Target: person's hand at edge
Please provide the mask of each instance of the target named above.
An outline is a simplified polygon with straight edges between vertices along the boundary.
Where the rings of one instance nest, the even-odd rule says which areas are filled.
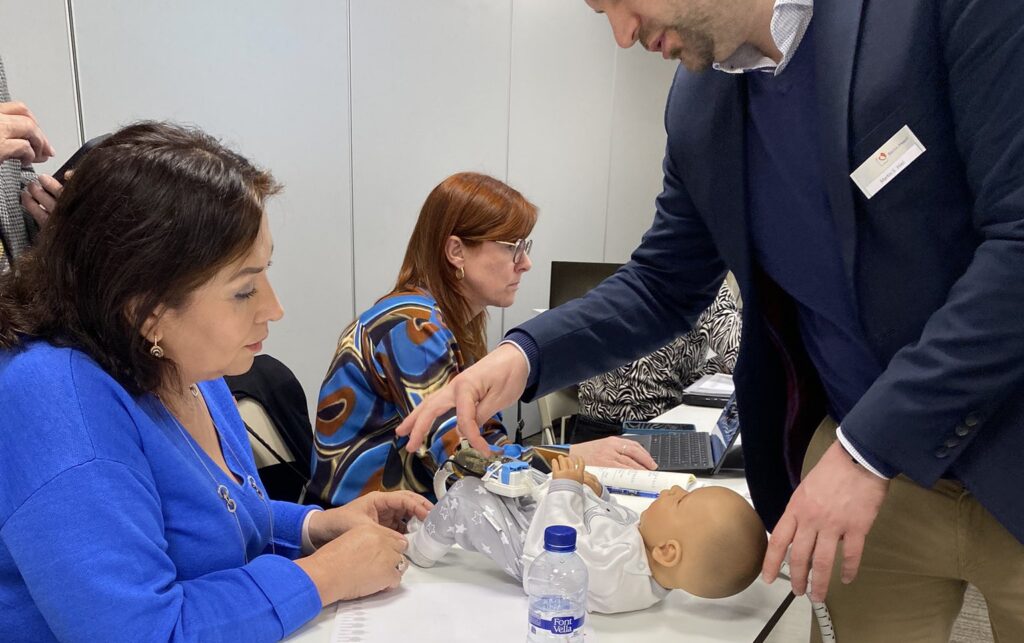
[[[652,470],[657,468],[656,462],[642,445],[634,441],[615,436],[600,439],[571,445],[569,454],[581,456],[587,464],[592,466],[611,467],[630,469],[645,469]]]
[[[835,442],[796,489],[783,515],[771,535],[762,570],[764,580],[769,583],[774,581],[791,545],[789,566],[793,592],[802,596],[807,590],[809,572],[813,571],[810,595],[812,602],[823,602],[826,597],[839,541],[843,542],[842,583],[847,584],[856,579],[866,538],[886,496],[889,481],[875,475],[852,460],[840,443]]]
[[[21,194],[21,202],[26,211],[32,216],[40,227],[45,226],[54,210],[58,199],[64,187],[55,179],[49,175],[39,174],[36,181],[31,182]]]
[[[519,399],[525,389],[529,365],[521,352],[515,347],[505,344],[498,347],[478,362],[457,376],[445,386],[428,397],[413,410],[396,429],[397,436],[408,436],[407,451],[414,452],[420,447],[436,419],[452,408],[456,408],[457,428],[460,435],[468,440],[473,448],[486,453],[491,448],[480,434],[480,426],[497,412]]]
[[[37,123],[33,114],[24,103],[15,101],[0,103],[0,161],[16,158],[25,166],[46,161],[56,153],[54,149]]]

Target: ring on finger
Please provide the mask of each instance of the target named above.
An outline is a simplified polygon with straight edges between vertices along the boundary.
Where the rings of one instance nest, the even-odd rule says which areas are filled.
[[[402,556],[398,562],[395,567],[399,574],[404,574],[404,573],[408,567],[408,561],[405,556]]]

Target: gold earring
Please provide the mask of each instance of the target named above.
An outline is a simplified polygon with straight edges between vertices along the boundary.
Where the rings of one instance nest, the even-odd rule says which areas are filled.
[[[152,356],[158,359],[163,358],[165,354],[163,348],[159,346],[158,341],[160,340],[154,339],[153,344],[149,351]]]
[[[455,275],[456,279],[462,281],[465,277],[465,272],[463,266],[458,266],[455,272]]]

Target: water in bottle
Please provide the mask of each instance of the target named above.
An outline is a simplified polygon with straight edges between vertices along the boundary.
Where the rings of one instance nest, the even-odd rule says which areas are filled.
[[[531,643],[552,642],[582,642],[585,616],[588,574],[585,564],[576,552],[576,530],[569,526],[554,525],[546,528],[544,534],[544,552],[534,560],[528,569],[525,586],[529,599],[529,627],[527,641]]]

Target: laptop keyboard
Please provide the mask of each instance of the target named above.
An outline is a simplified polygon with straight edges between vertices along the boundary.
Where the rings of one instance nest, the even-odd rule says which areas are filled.
[[[711,457],[707,435],[699,432],[681,432],[670,434],[656,434],[651,436],[650,453],[661,468],[709,468],[711,464]]]

